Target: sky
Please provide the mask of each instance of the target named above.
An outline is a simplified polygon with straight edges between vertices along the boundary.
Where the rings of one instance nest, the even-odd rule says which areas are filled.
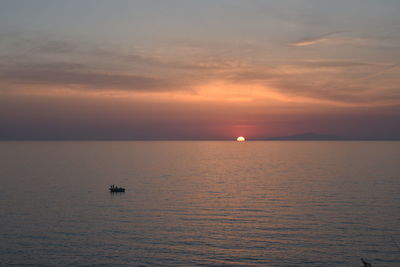
[[[248,0],[113,0],[0,0],[0,140],[73,140],[234,139],[241,134],[251,140],[309,132],[357,138],[400,138],[400,15],[400,1],[396,0]]]

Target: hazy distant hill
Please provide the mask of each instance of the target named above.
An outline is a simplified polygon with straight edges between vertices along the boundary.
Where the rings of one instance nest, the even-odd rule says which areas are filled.
[[[303,133],[294,135],[287,136],[275,137],[267,138],[267,140],[345,140],[346,138],[340,136],[330,135],[321,134],[315,133]]]

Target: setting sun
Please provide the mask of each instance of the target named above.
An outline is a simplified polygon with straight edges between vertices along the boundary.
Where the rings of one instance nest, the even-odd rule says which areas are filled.
[[[237,141],[241,142],[245,141],[245,138],[243,136],[239,136],[238,138],[237,136]]]

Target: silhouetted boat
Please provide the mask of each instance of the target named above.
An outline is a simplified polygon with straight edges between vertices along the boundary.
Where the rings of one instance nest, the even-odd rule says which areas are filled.
[[[125,188],[116,186],[115,185],[111,185],[109,189],[111,193],[112,191],[112,193],[119,192],[125,192]]]

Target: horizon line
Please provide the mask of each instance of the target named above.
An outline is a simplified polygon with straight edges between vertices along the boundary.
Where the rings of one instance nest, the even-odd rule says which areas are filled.
[[[218,138],[202,139],[197,138],[189,139],[169,139],[165,138],[163,139],[0,139],[0,142],[30,142],[28,141],[37,142],[49,142],[66,141],[77,142],[81,141],[96,142],[96,141],[101,142],[113,142],[122,141],[120,142],[129,141],[232,141],[237,142],[236,138],[228,139],[216,139]],[[400,138],[341,138],[333,139],[335,138],[317,139],[319,138],[311,139],[305,139],[295,138],[291,139],[269,138],[260,138],[250,139],[246,138],[246,142],[257,141],[400,141]]]

